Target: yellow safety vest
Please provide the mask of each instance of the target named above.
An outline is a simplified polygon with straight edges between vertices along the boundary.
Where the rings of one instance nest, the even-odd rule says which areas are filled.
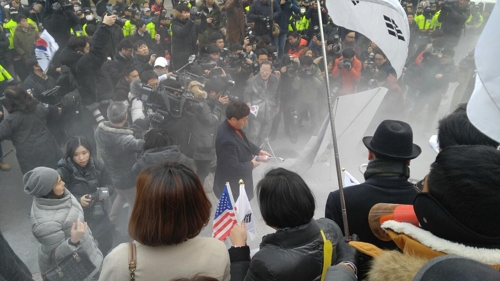
[[[3,25],[3,27],[6,32],[10,43],[9,45],[9,49],[14,49],[14,44],[13,40],[15,32],[15,30],[18,24],[13,20],[12,19]]]
[[[12,76],[9,73],[6,69],[5,70],[1,64],[0,67],[0,82],[4,82],[5,81],[9,82],[13,80]]]

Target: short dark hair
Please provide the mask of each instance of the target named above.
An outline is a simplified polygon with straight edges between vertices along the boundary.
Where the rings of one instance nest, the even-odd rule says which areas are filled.
[[[467,104],[461,104],[456,110],[438,121],[438,136],[439,148],[444,149],[447,147],[458,145],[484,145],[494,147],[498,147],[499,143],[479,131],[470,121],[467,115],[466,110]]]
[[[388,59],[387,58],[385,54],[381,49],[377,47],[376,49],[375,47],[374,51],[373,49],[374,55],[378,55],[376,54],[381,55],[384,59]]]
[[[218,40],[223,39],[224,39],[224,36],[219,32],[216,32],[212,33],[209,37],[209,38],[213,44],[214,43]]]
[[[72,161],[73,156],[76,149],[80,146],[82,146],[89,151],[90,156],[92,156],[92,146],[90,142],[86,137],[82,136],[73,136],[67,141],[66,145],[65,158],[69,158]]]
[[[134,44],[134,50],[137,51],[140,46],[145,45],[147,46],[147,43],[145,41],[141,40],[137,40]]]
[[[162,129],[152,129],[146,133],[144,137],[144,150],[153,149],[151,148],[167,147],[172,145],[172,140],[170,136],[166,130]]]
[[[143,20],[137,20],[135,24],[137,28],[141,28],[142,26],[146,24]]]
[[[124,39],[120,41],[117,47],[117,50],[121,51],[123,49],[134,49],[134,45],[132,41],[128,38],[124,38]]]
[[[228,120],[234,117],[235,119],[239,120],[249,115],[250,113],[250,109],[248,105],[242,101],[231,101],[228,105],[226,109],[226,117]]]
[[[84,36],[78,36],[80,37],[75,36],[71,36],[68,40],[67,44],[67,48],[75,52],[79,52],[77,51],[83,52],[88,42],[88,37]]]
[[[297,38],[299,37],[299,35],[297,31],[291,31],[293,32],[289,32],[287,36],[287,37],[291,37],[290,36],[292,37]]]
[[[500,200],[500,151],[488,146],[452,146],[444,149],[437,156],[427,177],[428,192],[457,220],[470,229],[479,234],[492,237],[500,235],[500,224],[497,220],[500,216],[500,209],[497,204]]]
[[[135,71],[139,71],[133,66],[128,66],[130,67],[125,67],[122,72],[122,77],[128,77],[132,71],[133,73],[134,69]]]
[[[268,52],[267,49],[263,48],[260,48],[256,50],[256,55],[257,59],[260,55],[264,55],[268,56]]]
[[[299,58],[300,65],[303,66],[311,66],[313,63],[313,58],[309,56],[303,56]]]
[[[342,56],[345,58],[350,59],[354,57],[355,55],[355,50],[352,48],[347,48],[342,51]]]
[[[306,224],[310,222],[314,215],[315,205],[315,199],[310,189],[305,182],[297,173],[281,168],[275,168],[266,173],[263,179],[259,181],[256,191],[262,216],[267,225],[278,228],[294,227]]]
[[[88,36],[92,36],[94,35],[96,30],[96,26],[93,24],[87,24],[86,28],[85,26],[85,31]]]
[[[27,17],[23,14],[19,14],[17,17],[17,22],[19,22],[24,19],[27,20]]]
[[[216,92],[217,93],[224,91],[226,88],[226,84],[221,78],[215,77],[217,78],[212,78],[207,81],[204,86],[204,90],[208,93],[209,93],[212,91]]]
[[[139,76],[142,84],[147,84],[149,80],[154,79],[158,79],[158,75],[152,70],[147,70],[139,74]]]
[[[198,235],[203,227],[209,222],[211,211],[211,204],[198,177],[192,170],[180,163],[162,163],[146,167],[139,175],[136,184],[136,198],[129,223],[129,235],[142,244],[153,247],[179,244]]]
[[[19,111],[27,113],[32,112],[37,108],[38,102],[22,88],[19,86],[9,86],[4,93],[5,99],[3,102],[3,106],[4,106],[10,114],[16,111]]]
[[[33,67],[40,64],[38,62],[36,58],[37,57],[31,57],[27,59],[26,60],[26,65],[27,69],[31,72],[33,71]]]

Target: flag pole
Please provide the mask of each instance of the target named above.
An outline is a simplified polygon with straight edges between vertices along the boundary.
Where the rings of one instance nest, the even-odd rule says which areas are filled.
[[[317,9],[318,13],[320,33],[322,45],[322,50],[324,66],[326,74],[325,77],[329,112],[334,152],[337,176],[340,196],[342,212],[343,223],[344,227],[345,240],[349,240],[349,231],[345,201],[342,179],[342,175],[341,171],[336,134],[334,119],[333,107],[333,103],[332,98],[330,92],[330,85],[328,71],[328,64],[327,60],[323,26],[322,21],[321,5],[320,0],[316,0],[317,4]]]

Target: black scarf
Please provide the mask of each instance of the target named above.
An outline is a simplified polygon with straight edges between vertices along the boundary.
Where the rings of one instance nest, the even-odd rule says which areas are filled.
[[[409,178],[410,172],[409,167],[405,160],[400,160],[378,159],[374,159],[369,162],[366,170],[364,174],[365,180],[367,180],[371,177],[377,175],[375,176],[388,177],[403,177],[407,179]]]

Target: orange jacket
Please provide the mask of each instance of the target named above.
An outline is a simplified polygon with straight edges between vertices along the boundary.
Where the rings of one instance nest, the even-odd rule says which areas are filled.
[[[298,58],[299,56],[299,54],[302,49],[303,48],[307,46],[308,44],[306,40],[302,38],[297,39],[300,40],[299,43],[296,47],[290,46],[290,48],[288,51],[288,55],[295,57],[293,58]]]
[[[344,60],[342,55],[341,57],[335,60],[334,65],[332,72],[333,78],[337,78],[340,74],[341,76],[342,87],[339,93],[341,95],[351,94],[355,92],[356,84],[361,78],[361,71],[362,65],[360,61],[355,57],[352,58],[352,69],[348,71],[343,68],[341,69],[338,68],[338,64],[340,60]]]

